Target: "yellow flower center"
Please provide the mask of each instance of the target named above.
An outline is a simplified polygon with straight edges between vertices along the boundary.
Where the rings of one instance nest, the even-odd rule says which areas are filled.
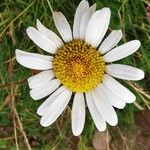
[[[57,79],[59,79],[63,85],[69,89],[74,92],[87,92],[93,89],[101,82],[104,75],[105,65],[105,63],[99,51],[83,41],[79,40],[74,40],[68,43],[67,43],[57,50],[57,51],[54,58],[53,65],[53,70]]]

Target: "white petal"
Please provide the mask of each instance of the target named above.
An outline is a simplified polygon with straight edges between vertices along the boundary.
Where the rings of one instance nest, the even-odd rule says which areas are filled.
[[[50,106],[56,98],[56,97],[62,93],[66,88],[63,86],[59,88],[53,93],[51,93],[53,94],[49,96],[40,106],[37,111],[37,114],[41,116],[46,112],[48,111]]]
[[[142,70],[131,66],[119,64],[109,64],[111,65],[107,65],[106,68],[106,72],[111,75],[117,78],[128,80],[140,80],[144,78],[144,72]]]
[[[60,84],[60,81],[56,79],[54,79],[49,81],[45,83],[44,83],[41,85],[35,88],[30,91],[30,95],[34,100],[38,100],[43,98],[49,95],[54,91],[57,89]]]
[[[91,115],[95,124],[95,125],[99,131],[104,131],[106,128],[106,123],[97,109],[97,108],[92,97],[91,93],[86,93],[85,96],[86,94],[86,99],[87,105],[89,109]]]
[[[84,41],[87,29],[87,26],[92,15],[95,11],[96,9],[96,4],[94,4],[84,12],[81,18],[80,25],[80,29],[79,27],[80,31],[79,29],[80,35],[80,39],[83,39]]]
[[[58,96],[56,98],[51,104],[49,107],[49,110],[46,112],[44,114],[41,119],[40,124],[45,127],[49,126],[50,125],[59,117],[66,107],[69,102],[69,101],[71,97],[71,93],[72,95],[71,91],[67,90],[66,90],[63,92]]]
[[[104,36],[108,28],[110,20],[110,9],[108,8],[103,8],[103,9],[96,11],[91,17],[87,28],[86,37],[86,42],[92,45],[93,47],[97,47],[100,43]]]
[[[109,90],[122,99],[126,102],[128,103],[132,103],[134,102],[136,98],[134,94],[125,87],[122,85],[117,81],[115,79],[108,75],[105,75],[103,80],[103,84],[105,84]]]
[[[126,104],[124,100],[123,100],[108,89],[106,85],[102,84],[99,86],[98,87],[102,92],[103,90],[103,92],[105,95],[107,99],[111,104],[112,105],[117,108],[122,109],[124,108]]]
[[[27,33],[27,34],[32,41],[42,49],[46,51],[46,52],[55,53],[55,52],[57,49],[57,45],[54,45],[56,44],[52,41],[42,33],[35,28],[31,27],[28,27],[26,31]]]
[[[30,77],[29,79],[28,77],[28,81],[29,87],[32,88],[30,89],[35,88],[41,85],[46,82],[51,80],[54,76],[53,72],[51,71],[53,70],[45,70],[47,71],[43,71],[35,75]]]
[[[82,16],[86,11],[89,7],[89,4],[87,0],[82,0],[78,6],[76,10],[74,19],[73,30],[73,38],[75,39],[79,39],[80,37],[80,24]]]
[[[52,62],[51,62],[53,58],[54,57],[42,55],[41,54],[31,53],[16,49],[15,51],[16,55],[16,59],[19,63],[25,67],[32,69],[39,70],[44,70],[51,69],[52,67]]]
[[[59,49],[63,44],[62,40],[52,31],[47,28],[38,20],[37,21],[37,29],[48,38],[53,42],[54,42],[55,46],[56,44]]]
[[[69,24],[67,20],[64,15],[60,12],[53,12],[53,17],[55,25],[60,34],[62,38],[65,42],[68,42],[72,40],[72,32]]]
[[[96,88],[92,93],[93,99],[96,106],[101,115],[106,122],[112,126],[115,126],[118,122],[117,114],[116,113],[114,109],[110,103],[109,101],[101,90],[98,89],[100,88]]]
[[[80,135],[83,130],[85,121],[85,104],[84,97],[83,93],[76,93],[73,101],[72,114],[72,130],[74,135],[76,136]]]
[[[135,52],[140,46],[141,45],[139,40],[133,40],[131,41],[126,43],[113,49],[104,55],[104,57],[103,57],[106,62],[113,62],[119,60],[128,56]]]
[[[121,39],[122,37],[122,31],[120,30],[115,30],[113,31],[109,34],[109,35],[102,43],[99,48],[100,53],[103,54],[107,52],[116,46]]]

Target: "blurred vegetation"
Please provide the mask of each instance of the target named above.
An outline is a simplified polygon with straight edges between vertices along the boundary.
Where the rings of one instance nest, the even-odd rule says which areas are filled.
[[[14,150],[18,149],[23,150],[29,149],[38,150],[53,150],[57,149],[62,150],[72,150],[77,149],[82,150],[93,149],[92,142],[93,136],[96,128],[88,111],[86,117],[86,122],[84,130],[80,137],[74,137],[71,132],[70,115],[71,109],[68,107],[58,120],[51,126],[47,128],[41,127],[39,123],[40,118],[36,113],[37,108],[45,100],[35,101],[29,96],[29,90],[26,79],[35,73],[35,71],[24,68],[16,62],[14,53],[16,48],[31,52],[44,53],[41,49],[36,46],[27,36],[26,32],[26,28],[30,26],[35,26],[37,17],[45,26],[58,33],[54,25],[50,9],[46,0],[1,0],[0,3],[0,150]],[[137,39],[141,41],[142,45],[139,50],[133,55],[120,61],[122,63],[129,64],[140,68],[145,71],[145,79],[137,82],[123,82],[124,85],[130,89],[136,95],[137,99],[136,103],[127,105],[124,110],[117,110],[119,119],[119,123],[117,127],[107,127],[110,134],[112,144],[114,139],[121,136],[120,132],[125,130],[129,133],[135,134],[137,127],[135,120],[135,115],[137,111],[145,110],[150,108],[150,97],[149,93],[150,87],[150,23],[146,16],[146,3],[141,0],[89,0],[90,5],[96,2],[98,10],[104,7],[110,7],[112,13],[111,17],[110,30],[115,29],[122,29],[124,36],[120,44],[126,41]],[[53,9],[54,10],[63,12],[72,26],[73,20],[75,10],[80,1],[81,0],[49,0]]]

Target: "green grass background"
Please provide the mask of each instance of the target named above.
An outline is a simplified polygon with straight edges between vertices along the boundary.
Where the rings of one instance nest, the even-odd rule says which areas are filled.
[[[70,115],[70,108],[68,107],[63,114],[53,125],[47,128],[41,127],[39,123],[41,118],[36,114],[36,110],[44,100],[34,101],[29,95],[29,88],[27,84],[26,79],[35,73],[35,71],[27,69],[18,64],[15,59],[15,50],[16,48],[31,52],[44,53],[41,49],[36,46],[28,37],[26,33],[26,28],[30,26],[35,26],[37,18],[46,26],[57,33],[58,33],[54,25],[50,9],[46,0],[0,0],[0,150],[14,150],[18,149],[23,150],[30,149],[30,147],[34,150],[45,150],[58,149],[62,150],[71,149],[78,149],[80,150],[93,149],[92,142],[93,136],[96,129],[88,110],[87,111],[85,129],[80,137],[74,137],[71,132]],[[136,95],[137,99],[136,103],[134,104],[127,105],[124,110],[117,110],[119,121],[118,127],[108,127],[112,142],[116,137],[117,128],[128,128],[128,131],[131,132],[136,129],[136,125],[134,117],[137,111],[142,111],[142,109],[150,109],[150,97],[149,95],[150,85],[150,23],[146,17],[145,2],[141,0],[89,0],[90,5],[96,2],[98,10],[104,7],[109,7],[111,10],[111,19],[109,32],[113,29],[122,29],[124,36],[120,44],[133,39],[139,39],[142,45],[136,53],[118,62],[139,67],[145,71],[145,79],[136,83],[120,81],[129,88]],[[49,0],[54,11],[62,11],[72,26],[73,20],[75,10],[80,1],[81,0]]]

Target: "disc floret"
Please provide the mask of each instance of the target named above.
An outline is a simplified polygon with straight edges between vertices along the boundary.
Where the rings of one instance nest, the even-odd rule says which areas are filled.
[[[101,82],[104,75],[105,65],[105,63],[99,51],[83,41],[79,40],[75,40],[68,43],[67,43],[57,50],[57,51],[54,58],[53,64],[53,68],[56,78],[60,80],[63,85],[67,87],[74,92],[87,92],[93,89]]]

